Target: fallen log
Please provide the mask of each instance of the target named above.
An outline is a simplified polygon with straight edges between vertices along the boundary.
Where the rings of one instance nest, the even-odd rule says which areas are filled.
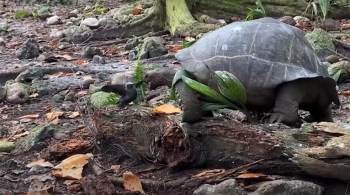
[[[101,112],[96,112],[95,117],[96,126],[100,131],[101,139],[108,139],[110,144],[119,144],[128,155],[136,159],[165,164],[169,167],[176,169],[192,167],[232,168],[258,161],[254,166],[249,167],[249,171],[258,171],[268,174],[291,175],[304,175],[335,179],[346,181],[350,180],[350,165],[348,149],[350,148],[348,131],[338,126],[334,133],[327,131],[327,126],[334,123],[325,123],[326,126],[318,126],[314,124],[309,124],[300,129],[294,129],[284,126],[255,125],[243,124],[232,119],[212,118],[191,125],[187,124],[180,124],[178,116],[162,116],[153,113],[151,109],[137,106],[122,110],[118,109],[108,111],[107,117]]]

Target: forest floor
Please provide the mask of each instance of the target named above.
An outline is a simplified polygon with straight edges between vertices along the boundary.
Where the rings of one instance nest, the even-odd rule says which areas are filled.
[[[144,191],[148,194],[190,194],[202,183],[198,182],[183,188],[179,187],[179,183],[189,178],[209,176],[223,170],[212,168],[202,168],[179,170],[173,170],[161,164],[155,164],[144,159],[136,159],[128,153],[128,150],[105,135],[101,135],[102,131],[95,122],[101,119],[97,113],[109,111],[95,111],[88,106],[88,88],[77,85],[56,92],[63,95],[66,100],[56,101],[53,94],[44,95],[32,94],[28,102],[14,105],[4,102],[0,103],[0,140],[12,141],[17,143],[27,139],[34,127],[42,127],[51,124],[58,132],[44,136],[43,140],[30,146],[17,147],[12,153],[0,153],[0,194],[84,194],[138,194],[137,191],[133,193],[125,189],[138,188],[138,180],[142,183]],[[13,10],[22,8],[11,5],[0,11],[0,23],[5,20],[9,22],[10,29],[5,33],[0,31],[0,37],[4,38],[5,46],[0,46],[0,71],[10,71],[33,66],[46,67],[62,66],[68,68],[72,68],[72,72],[61,72],[45,75],[46,80],[61,78],[62,82],[76,79],[81,82],[86,77],[97,79],[101,73],[121,72],[133,70],[136,62],[129,60],[130,50],[125,49],[127,40],[120,39],[111,41],[98,41],[76,44],[61,41],[57,38],[49,37],[52,29],[62,30],[66,28],[65,22],[53,25],[47,25],[45,21],[32,18],[15,19]],[[84,180],[68,179],[52,172],[53,165],[57,165],[67,158],[76,154],[84,154],[82,159],[90,157],[86,153],[92,153],[93,157],[83,171]],[[168,57],[145,60],[144,65],[151,67],[164,67],[171,66],[180,67],[173,55],[182,45],[183,37],[171,37],[168,33],[157,34],[166,41],[165,45],[169,50]],[[350,123],[350,84],[339,84],[339,95],[342,107],[333,111],[335,123]],[[28,38],[34,38],[39,42],[43,57],[29,60],[21,60],[17,58],[16,52]],[[107,63],[103,65],[96,65],[81,55],[84,46],[96,46],[101,50]],[[71,10],[78,9],[81,13],[84,6],[78,5],[77,7],[67,6],[53,6],[54,13],[62,18],[67,18]],[[151,103],[147,102],[141,106],[150,108],[164,103],[164,99],[158,98]],[[112,108],[121,112],[132,111],[140,105],[131,105],[125,108]],[[92,73],[79,71],[75,72],[74,68],[97,70]],[[126,123],[133,122],[125,120],[113,125],[121,127]],[[120,1],[116,1],[112,6],[119,6]],[[67,170],[68,174],[74,174],[72,170]],[[350,33],[347,40],[350,45]],[[127,179],[128,170],[131,178]],[[243,187],[246,181],[240,182]],[[157,96],[164,97],[164,93]],[[69,99],[69,94],[74,97]],[[255,124],[259,126],[260,121]]]

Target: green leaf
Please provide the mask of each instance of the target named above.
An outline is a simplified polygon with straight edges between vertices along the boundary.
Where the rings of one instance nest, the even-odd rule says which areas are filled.
[[[319,0],[319,4],[322,12],[323,18],[324,19],[326,19],[328,12],[330,8],[330,0]]]
[[[342,70],[338,70],[333,76],[332,74],[332,78],[337,82],[338,82],[343,72]]]
[[[221,94],[229,100],[233,102],[235,102],[241,105],[245,105],[247,100],[246,91],[244,86],[237,77],[236,77],[232,74],[226,71],[215,71],[215,77],[218,82],[218,87]]]
[[[203,110],[206,111],[213,111],[226,108],[230,108],[228,107],[230,106],[226,105],[211,103],[205,103],[202,107]]]
[[[209,87],[208,86],[196,81],[185,76],[182,76],[182,81],[189,86],[189,87],[207,97],[212,101],[218,103],[226,105],[232,105],[232,103],[228,101],[225,97],[213,89]]]

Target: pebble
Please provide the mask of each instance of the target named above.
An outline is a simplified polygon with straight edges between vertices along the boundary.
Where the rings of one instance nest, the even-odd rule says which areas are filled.
[[[60,24],[62,22],[60,17],[56,15],[48,18],[47,17],[47,22],[46,20],[47,25],[53,25]]]

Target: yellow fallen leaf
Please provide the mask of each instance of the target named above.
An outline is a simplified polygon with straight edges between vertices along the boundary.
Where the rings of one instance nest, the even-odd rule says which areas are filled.
[[[46,116],[49,122],[53,121],[57,119],[62,116],[63,116],[64,112],[60,111],[54,111],[47,113]]]
[[[54,167],[53,174],[54,176],[59,177],[71,179],[75,179],[79,180],[82,178],[82,174],[83,168],[93,156],[93,155],[89,153],[90,154],[77,154],[70,157],[64,160],[58,165]]]
[[[67,117],[71,119],[72,119],[76,118],[80,116],[80,113],[78,112],[73,112]]]
[[[153,111],[154,113],[161,114],[173,114],[180,113],[181,111],[181,109],[171,104],[164,104],[154,108]]]
[[[266,177],[266,175],[261,173],[244,173],[239,175],[235,178],[242,179],[256,179],[264,177]]]
[[[139,192],[143,194],[145,194],[144,190],[143,190],[141,182],[139,178],[131,172],[130,171],[126,171],[128,172],[123,173],[123,184],[125,189],[134,192]]]
[[[35,119],[39,118],[40,115],[38,114],[28,114],[30,115],[26,115],[18,117],[18,119]]]

